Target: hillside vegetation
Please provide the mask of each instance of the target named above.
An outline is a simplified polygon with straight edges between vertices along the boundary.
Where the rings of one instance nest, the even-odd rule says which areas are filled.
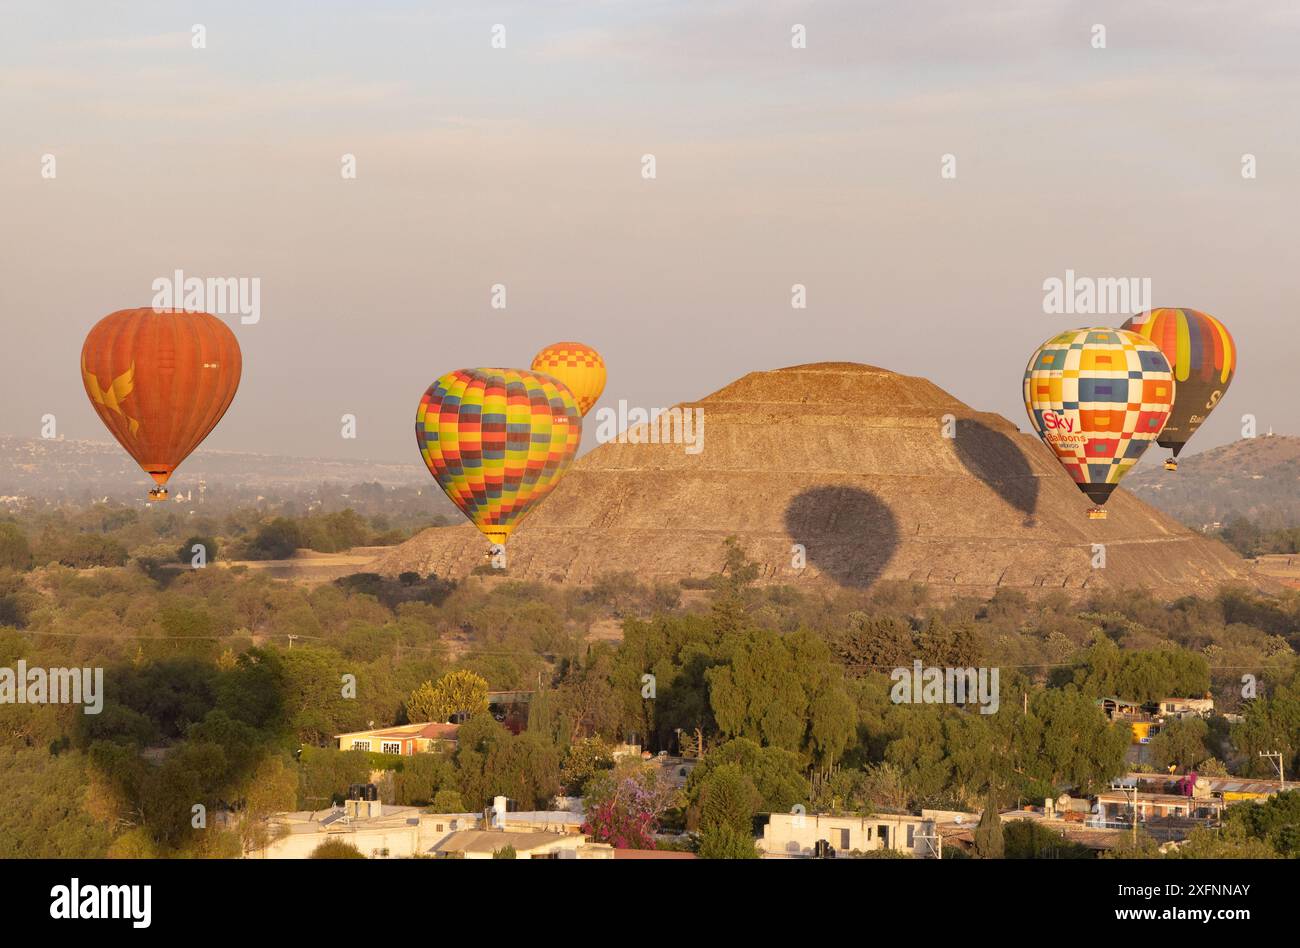
[[[325,807],[376,767],[393,773],[383,792],[394,802],[475,810],[499,792],[527,807],[545,806],[558,791],[587,792],[590,802],[613,799],[608,745],[635,736],[649,748],[705,755],[685,792],[659,802],[654,818],[666,826],[700,829],[711,853],[736,853],[746,814],[793,806],[862,812],[900,806],[980,807],[987,796],[1036,802],[1063,789],[1096,790],[1123,770],[1128,729],[1108,724],[1092,699],[1107,693],[1142,699],[1213,691],[1220,708],[1240,711],[1242,723],[1179,734],[1152,749],[1157,765],[1221,767],[1245,774],[1264,773],[1257,750],[1283,748],[1289,774],[1300,764],[1300,595],[1268,597],[1239,588],[1163,604],[1140,592],[1099,592],[1075,600],[1061,592],[1033,601],[1016,592],[939,602],[917,584],[882,582],[871,590],[802,590],[754,583],[760,569],[740,543],[721,544],[722,568],[694,591],[614,573],[583,589],[483,577],[458,582],[412,574],[392,579],[362,573],[312,590],[238,568],[162,571],[142,555],[116,566],[87,569],[14,562],[0,573],[0,666],[103,666],[106,702],[98,716],[70,706],[10,705],[0,708],[0,787],[12,804],[0,811],[0,856],[237,855],[262,842],[263,816],[278,810]],[[407,702],[452,670],[474,673],[491,689],[538,689],[528,730],[514,737],[487,714],[469,720],[455,754],[403,759],[332,750],[334,734],[407,720]],[[892,703],[888,671],[916,660],[940,666],[994,666],[1001,669],[1000,709]],[[620,642],[588,642],[591,628],[612,618],[623,626]],[[223,817],[194,830],[190,810],[197,802]],[[1242,701],[1241,675],[1259,679],[1260,698]],[[34,549],[46,540],[21,534]]]

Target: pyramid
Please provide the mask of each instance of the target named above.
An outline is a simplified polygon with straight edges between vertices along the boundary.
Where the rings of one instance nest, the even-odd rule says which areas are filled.
[[[867,589],[882,580],[914,580],[950,594],[990,595],[1000,588],[1079,591],[1101,587],[1143,586],[1162,598],[1213,591],[1226,582],[1261,583],[1247,563],[1229,549],[1178,524],[1121,489],[1111,497],[1107,521],[1088,520],[1088,501],[1038,438],[995,414],[975,411],[927,380],[855,363],[819,363],[748,374],[711,395],[676,407],[703,410],[703,449],[696,453],[671,443],[604,443],[577,461],[557,488],[515,532],[508,549],[508,577],[586,586],[608,572],[631,571],[643,582],[704,578],[723,566],[726,538],[733,535],[759,568],[759,583]],[[426,530],[380,557],[372,568],[385,576],[408,571],[460,579],[486,561],[487,541],[469,523]],[[629,428],[628,440],[650,440],[645,425]],[[1100,547],[1104,546],[1104,567],[1094,567]]]

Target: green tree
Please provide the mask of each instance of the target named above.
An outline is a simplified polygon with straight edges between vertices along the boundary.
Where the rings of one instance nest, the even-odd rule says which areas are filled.
[[[249,852],[264,846],[268,843],[267,828],[267,818],[276,813],[294,810],[300,777],[290,763],[277,753],[264,758],[251,776],[243,785],[244,815],[239,831],[243,852]]]
[[[1271,761],[1259,757],[1260,752],[1282,752],[1286,773],[1300,773],[1300,669],[1288,678],[1274,683],[1267,694],[1263,694],[1246,704],[1242,721],[1231,729],[1232,742],[1248,760],[1248,766],[1254,774],[1271,777],[1276,774]]]
[[[574,796],[582,796],[589,781],[600,771],[612,769],[614,765],[611,749],[605,742],[598,738],[586,738],[572,745],[565,751],[561,773],[561,781],[567,794]]]
[[[703,762],[692,771],[688,779],[687,794],[693,798],[698,798],[698,790],[718,767],[733,763],[752,782],[760,797],[759,809],[765,812],[788,813],[795,804],[809,801],[810,788],[799,755],[779,747],[764,747],[746,738],[736,738],[721,745],[708,753]]]
[[[1052,688],[1035,691],[1030,698],[1029,714],[1018,719],[1011,750],[1011,766],[1018,772],[1054,787],[1071,787],[1087,793],[1097,790],[1124,770],[1124,758],[1131,736],[1128,727],[1111,725],[1093,701],[1071,685],[1060,689]]]
[[[92,534],[79,534],[69,539],[62,547],[57,557],[59,563],[73,568],[82,569],[97,567],[118,567],[124,565],[128,558],[128,551],[121,543],[111,538]]]
[[[1236,804],[1228,808],[1225,822],[1239,826],[1250,838],[1268,843],[1273,850],[1286,857],[1300,857],[1300,790],[1292,790],[1277,794],[1260,803],[1250,802]]]
[[[5,522],[0,522],[0,569],[12,569],[21,571],[30,569],[32,562],[31,550],[26,535],[16,524]]]
[[[468,670],[456,670],[445,675],[435,683],[425,681],[413,692],[407,702],[407,716],[412,721],[447,722],[454,714],[462,713],[470,717],[485,713],[488,709],[488,684],[482,677]]]
[[[553,743],[558,743],[561,737],[556,705],[555,691],[547,686],[536,690],[528,706],[527,726],[529,730]]]
[[[460,793],[454,789],[445,788],[437,790],[431,804],[431,809],[438,813],[456,813],[465,812]]]
[[[855,708],[847,692],[840,667],[832,659],[824,640],[809,632],[797,632],[785,637],[758,629],[730,636],[722,645],[726,662],[705,672],[710,686],[710,702],[719,728],[727,737],[744,737],[763,745],[772,745],[800,753],[818,766],[829,767],[845,751],[855,731]]]
[[[526,809],[548,808],[560,785],[559,756],[554,746],[527,732],[514,736],[487,714],[470,719],[459,731],[456,755],[462,797],[472,810],[482,810],[495,796],[502,795],[514,800]]]
[[[301,805],[307,809],[324,809],[345,799],[348,788],[355,784],[368,782],[370,770],[369,755],[360,751],[341,751],[335,748],[304,747],[299,761],[299,793]]]
[[[751,835],[754,817],[763,802],[761,795],[750,778],[744,774],[739,764],[721,764],[712,769],[700,784],[698,794],[698,826],[703,830],[724,826],[746,835]]]
[[[215,537],[197,535],[187,538],[176,551],[176,559],[183,564],[190,565],[193,561],[196,554],[194,548],[196,546],[202,546],[206,564],[216,562],[218,558],[219,546]]]
[[[870,616],[861,611],[849,614],[846,626],[828,637],[828,643],[838,659],[845,665],[866,670],[908,665],[916,655],[916,644],[910,626],[897,617],[890,615]]]
[[[975,851],[980,858],[1002,859],[1004,855],[1004,846],[1003,825],[994,796],[989,794],[982,815],[974,833]]]
[[[436,805],[437,796],[445,790],[454,793],[456,774],[451,762],[440,752],[416,754],[402,759],[402,765],[394,774],[394,804],[412,806]]]
[[[1209,729],[1205,721],[1199,717],[1167,720],[1150,743],[1149,748],[1152,761],[1157,768],[1166,769],[1172,766],[1181,771],[1190,771],[1210,756],[1205,742]]]
[[[260,527],[254,537],[249,541],[247,554],[250,559],[263,560],[286,559],[292,557],[298,548],[305,546],[305,537],[299,524],[295,520],[279,517]]]
[[[1178,859],[1266,859],[1279,858],[1278,854],[1268,842],[1251,836],[1244,824],[1229,820],[1220,828],[1206,828],[1193,830],[1185,842],[1165,853],[1165,858]]]
[[[1085,846],[1067,840],[1063,834],[1032,820],[1011,820],[1003,825],[1004,859],[1093,859],[1093,853]]]
[[[341,839],[324,841],[311,852],[309,859],[363,859],[367,858],[352,844]]]
[[[698,857],[705,859],[755,859],[759,858],[754,839],[748,830],[740,831],[726,823],[707,827],[700,835]]]

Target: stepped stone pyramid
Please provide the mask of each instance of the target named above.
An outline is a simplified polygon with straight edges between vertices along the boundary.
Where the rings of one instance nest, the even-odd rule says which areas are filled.
[[[820,363],[751,373],[683,409],[704,409],[704,448],[692,455],[680,444],[606,443],[580,458],[548,499],[520,526],[509,543],[509,577],[584,586],[607,572],[630,571],[643,581],[701,578],[721,568],[725,538],[733,535],[761,569],[760,583],[865,588],[884,578],[929,583],[940,593],[989,596],[999,588],[1078,591],[1099,586],[1144,586],[1160,597],[1211,592],[1226,582],[1260,583],[1248,564],[1225,546],[1193,532],[1121,489],[1111,497],[1105,522],[1086,519],[1087,500],[1038,439],[995,414],[977,412],[927,380],[855,363]],[[410,571],[459,579],[486,561],[487,542],[472,524],[426,530],[378,559],[372,569],[388,576]],[[1106,568],[1093,569],[1094,543],[1106,544]],[[803,546],[806,566],[795,568],[794,545]]]

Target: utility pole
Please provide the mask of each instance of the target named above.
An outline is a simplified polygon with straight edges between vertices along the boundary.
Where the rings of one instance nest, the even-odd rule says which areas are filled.
[[[935,854],[935,858],[942,860],[942,836],[939,831],[937,821],[934,824],[934,835],[924,834],[917,834],[916,838],[927,842],[932,850]]]
[[[1283,756],[1279,751],[1265,752],[1261,751],[1258,756],[1275,760],[1279,775],[1280,789],[1279,793],[1286,790],[1285,784]]]
[[[1131,791],[1133,795],[1131,807],[1132,807],[1132,837],[1134,848],[1137,846],[1137,831],[1138,825],[1137,796],[1138,788],[1137,783],[1135,780],[1132,787],[1128,787],[1121,784],[1112,784],[1110,789],[1120,791],[1126,794]]]

